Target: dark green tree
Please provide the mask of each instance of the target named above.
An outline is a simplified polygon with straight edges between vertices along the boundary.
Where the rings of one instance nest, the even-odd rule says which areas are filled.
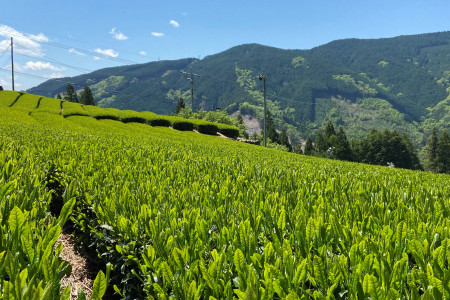
[[[84,104],[85,105],[95,105],[94,97],[93,97],[91,89],[86,85],[84,88],[83,92],[81,94],[80,99],[80,103]]]
[[[359,162],[363,162],[364,157],[363,146],[363,140],[356,139],[352,139],[350,143],[351,147],[351,150],[353,154],[354,161]]]
[[[269,110],[267,110],[266,115],[266,131],[267,139],[271,139],[270,140],[275,143],[279,143],[279,135],[275,128],[274,122],[271,114]]]
[[[425,147],[426,153],[426,169],[433,172],[438,172],[439,170],[439,154],[438,152],[440,147],[439,146],[439,140],[436,127],[435,129],[434,127],[432,133],[430,136],[427,141],[427,143]]]
[[[244,121],[243,117],[241,113],[239,113],[236,118],[238,120],[239,124],[243,124],[244,122]]]
[[[59,92],[56,97],[56,99],[62,99],[61,95]]]
[[[293,150],[292,151],[297,154],[303,154],[302,148],[302,144],[301,143],[297,143],[293,146]]]
[[[320,153],[323,153],[329,148],[328,143],[322,131],[319,131],[316,136],[315,145],[316,150]]]
[[[438,171],[441,173],[445,173],[449,174],[450,172],[450,139],[448,134],[446,130],[443,130],[439,140],[438,151]]]
[[[179,97],[177,105],[175,109],[175,114],[179,114],[181,110],[185,108],[185,103],[182,97]]]
[[[314,148],[311,137],[309,135],[306,141],[304,152],[305,155],[312,155],[314,151]]]
[[[279,136],[279,144],[286,146],[288,148],[289,152],[292,152],[292,145],[290,144],[289,139],[287,135],[287,131],[286,128],[283,128],[280,133]]]
[[[334,136],[336,136],[336,142],[332,145],[335,149],[334,154],[336,158],[342,160],[352,161],[354,160],[353,155],[353,153],[346,135],[342,126],[339,126],[338,133]]]
[[[378,131],[374,129],[363,139],[361,151],[362,162],[372,164],[381,165],[385,165],[390,162],[392,162],[398,167],[410,169],[420,169],[420,164],[417,166],[418,159],[416,154],[410,151],[410,144],[412,144],[408,137],[403,136],[394,130],[390,130]],[[408,138],[408,142],[404,140]]]
[[[419,159],[416,148],[407,134],[403,133],[402,136],[402,140],[408,151],[411,167],[412,165],[411,169],[419,170],[423,170],[423,168]]]
[[[332,122],[330,121],[328,121],[325,129],[325,136],[326,138],[330,138],[332,135],[336,135],[336,133]]]
[[[65,95],[64,96],[64,100],[71,102],[75,102],[78,103],[78,97],[76,92],[72,84],[70,83],[68,83],[66,89]]]

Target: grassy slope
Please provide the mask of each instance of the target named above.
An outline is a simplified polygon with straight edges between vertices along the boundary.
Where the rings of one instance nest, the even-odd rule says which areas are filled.
[[[9,97],[8,92],[0,92],[0,143],[0,156],[11,147],[26,150],[37,167],[32,170],[41,179],[50,164],[56,165],[65,178],[67,200],[76,197],[79,209],[90,207],[96,215],[78,229],[88,230],[97,244],[92,250],[117,265],[112,277],[128,280],[126,285],[117,285],[122,293],[159,297],[166,293],[186,292],[194,281],[204,295],[223,296],[234,289],[249,292],[248,286],[258,283],[269,292],[269,281],[279,280],[276,294],[303,293],[327,293],[328,287],[340,292],[345,290],[350,298],[358,292],[356,283],[363,285],[365,274],[378,277],[378,269],[365,261],[367,256],[391,268],[398,263],[402,265],[412,252],[409,245],[418,242],[425,254],[415,268],[401,269],[399,279],[393,275],[376,283],[392,280],[391,286],[402,295],[408,292],[402,283],[407,274],[425,274],[427,263],[435,268],[440,245],[448,237],[450,185],[450,176],[335,161],[291,154],[190,132],[181,132],[168,128],[75,116],[65,118],[61,115],[35,110],[33,106],[17,108],[1,105]],[[306,276],[295,286],[285,282],[294,282],[293,274],[299,268],[304,268]],[[0,174],[0,187],[13,177]],[[143,289],[132,269],[148,283]],[[16,166],[26,168],[30,161],[16,161]],[[219,260],[222,264],[218,273],[211,269]],[[257,279],[243,284],[244,277]],[[121,270],[124,260],[130,260]],[[19,194],[20,186],[12,194]],[[111,231],[102,229],[106,225]]]

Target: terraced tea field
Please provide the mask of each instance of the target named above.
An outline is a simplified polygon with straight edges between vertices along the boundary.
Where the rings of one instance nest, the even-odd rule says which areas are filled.
[[[174,122],[187,121],[153,114],[99,109],[31,95],[2,91],[0,95],[0,290],[4,299],[68,299],[68,290],[60,287],[60,279],[70,272],[70,265],[59,258],[61,246],[54,247],[62,228],[69,224],[80,247],[86,247],[102,268],[94,284],[93,297],[101,298],[106,291],[112,297],[127,299],[443,299],[450,297],[450,221],[449,216],[450,176],[322,159],[278,151],[191,131],[175,130]],[[55,199],[61,201],[57,214],[50,212]],[[112,264],[111,271],[105,266],[108,262]]]

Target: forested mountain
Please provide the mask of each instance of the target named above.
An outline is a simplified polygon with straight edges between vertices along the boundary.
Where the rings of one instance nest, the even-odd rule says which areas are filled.
[[[172,114],[180,96],[194,109],[214,110],[218,108],[226,109],[230,114],[240,110],[242,114],[255,116],[261,121],[263,114],[263,84],[256,75],[263,73],[267,78],[267,103],[278,129],[286,128],[289,136],[294,140],[306,137],[328,121],[344,126],[349,137],[363,137],[372,129],[395,129],[410,135],[416,143],[423,143],[434,127],[450,129],[450,32],[436,33],[368,40],[354,39],[339,40],[308,50],[285,50],[254,44],[241,45],[200,60],[192,58],[173,61],[162,61],[104,69],[76,77],[50,80],[27,91],[36,94],[53,97],[65,91],[67,82],[71,82],[78,91],[88,84],[99,106],[151,111],[161,114]],[[194,103],[191,103],[190,81],[179,71],[192,72],[200,75],[194,82]]]

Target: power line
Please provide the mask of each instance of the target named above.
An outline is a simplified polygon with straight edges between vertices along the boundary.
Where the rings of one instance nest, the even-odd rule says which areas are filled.
[[[189,80],[190,80],[191,84],[191,99],[192,109],[194,112],[194,83],[195,77],[200,77],[200,75],[192,73],[193,72],[187,72],[181,71],[182,74]]]
[[[22,72],[14,72],[17,74],[37,79],[41,79],[43,81],[52,80],[56,82],[67,84],[67,80],[65,80],[57,78],[48,78],[40,76]],[[107,88],[102,90],[106,91],[109,94],[116,95],[120,94],[124,96],[128,96],[139,97],[139,95],[134,94],[123,91],[121,91]],[[157,97],[152,97],[152,100],[165,101],[169,100],[169,101],[173,102],[175,101],[171,99],[166,97],[165,98]],[[77,91],[77,89],[79,90],[83,88],[83,85],[76,84],[72,83],[72,84]],[[0,71],[8,72],[8,73],[12,71],[9,69],[0,68]]]
[[[110,60],[123,63],[126,64],[138,64],[138,62],[130,60],[123,59],[106,55],[93,51],[86,50],[63,44],[45,41],[42,41],[42,39],[26,36],[22,34],[13,34],[9,31],[0,29],[0,32],[13,36],[21,38],[56,47],[68,50],[73,50],[83,54],[88,55],[95,57],[99,57]],[[30,49],[26,47],[21,48],[26,49],[30,51]]]
[[[11,68],[12,76],[11,74],[12,84],[12,88],[13,92],[15,90],[14,79],[14,68],[13,51],[13,37],[11,37],[11,46],[10,44],[11,52]]]
[[[45,59],[39,58],[39,60],[46,62],[51,62],[67,67],[78,71],[84,73],[93,72],[93,70],[86,69],[73,66],[60,62],[59,61],[54,59],[47,56],[46,55],[47,60]],[[34,59],[36,59],[36,57],[31,56],[24,54],[20,54],[20,53],[16,55],[18,55],[31,58]]]
[[[280,96],[276,95],[277,94],[268,93],[267,94],[280,99],[284,99],[283,100],[295,103],[312,104],[317,104],[317,102],[309,102],[301,101],[293,99]]]

